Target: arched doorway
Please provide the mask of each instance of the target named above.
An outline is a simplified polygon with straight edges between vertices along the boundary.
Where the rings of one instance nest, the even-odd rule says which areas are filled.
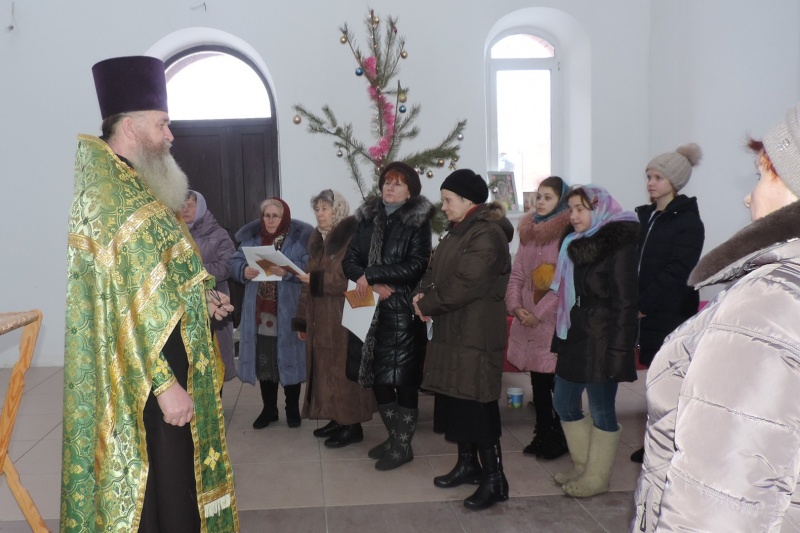
[[[267,197],[280,195],[277,131],[272,94],[264,76],[246,56],[230,48],[222,46],[198,46],[181,51],[165,61],[171,123],[170,128],[175,138],[172,151],[177,161],[188,175],[191,188],[202,193],[210,210],[235,241],[235,233],[246,223],[258,217],[260,202]],[[238,326],[242,287],[231,283],[232,299],[236,308],[235,322]]]

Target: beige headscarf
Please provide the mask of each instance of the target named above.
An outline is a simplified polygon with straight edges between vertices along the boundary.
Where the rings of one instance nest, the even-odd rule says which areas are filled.
[[[349,204],[343,195],[337,191],[330,189],[325,189],[311,199],[311,207],[314,208],[318,202],[323,201],[333,206],[334,213],[331,227],[328,231],[317,228],[324,240],[330,231],[343,220],[349,216],[350,212],[350,208]]]

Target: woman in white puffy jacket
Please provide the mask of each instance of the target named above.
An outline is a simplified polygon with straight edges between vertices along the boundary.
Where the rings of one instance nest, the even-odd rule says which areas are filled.
[[[800,103],[762,141],[750,140],[749,147],[756,155],[759,181],[745,200],[753,222],[702,258],[688,280],[697,288],[718,283],[729,284],[703,311],[677,329],[667,339],[649,369],[647,381],[648,420],[643,468],[635,495],[637,510],[631,530],[635,531],[800,531],[800,493],[796,490],[800,465],[800,221]]]

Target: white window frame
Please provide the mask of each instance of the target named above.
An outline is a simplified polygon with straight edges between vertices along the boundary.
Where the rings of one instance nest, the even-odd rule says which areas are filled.
[[[489,130],[487,149],[487,159],[490,170],[498,170],[499,163],[498,158],[499,153],[498,138],[497,109],[497,91],[496,82],[498,72],[504,70],[549,70],[551,83],[551,175],[560,175],[562,171],[562,130],[561,97],[562,93],[560,72],[563,59],[559,55],[561,49],[556,40],[546,33],[536,29],[522,27],[508,30],[497,35],[491,42],[486,53],[486,72],[488,103],[487,107]],[[549,42],[554,48],[554,57],[548,58],[509,59],[491,58],[491,48],[504,38],[517,34],[533,35]],[[522,200],[520,191],[520,205]]]

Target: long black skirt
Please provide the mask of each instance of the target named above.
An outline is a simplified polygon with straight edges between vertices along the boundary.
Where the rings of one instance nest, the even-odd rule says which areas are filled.
[[[488,445],[496,443],[502,434],[499,406],[497,400],[484,403],[476,401],[457,398],[436,392],[434,403],[434,431],[438,433],[444,433],[446,441],[458,443],[473,443],[481,445]]]

